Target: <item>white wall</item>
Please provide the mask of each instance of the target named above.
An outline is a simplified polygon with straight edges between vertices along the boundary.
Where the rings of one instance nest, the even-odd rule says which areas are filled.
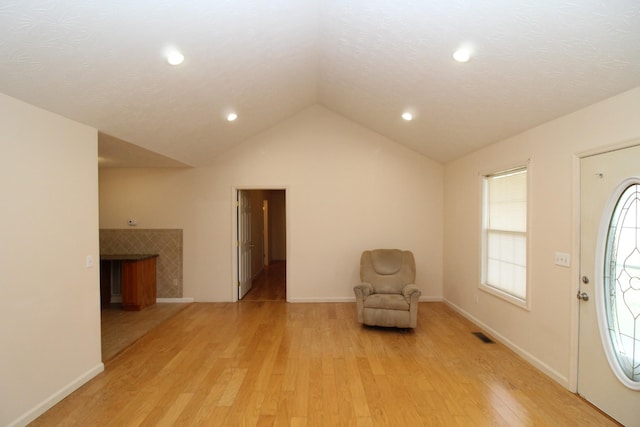
[[[577,302],[575,295],[578,285],[577,221],[576,168],[578,156],[585,152],[616,145],[640,138],[640,87],[483,149],[445,165],[444,242],[444,298],[469,317],[484,325],[515,349],[566,387],[572,388],[574,379]],[[530,251],[529,261],[531,298],[531,311],[523,310],[478,289],[480,278],[480,174],[496,171],[521,164],[530,158],[529,178],[531,182]],[[554,265],[554,255],[556,251],[571,253],[573,269]]]
[[[442,208],[443,166],[319,106],[314,106],[222,155],[209,167],[182,170],[152,169],[101,169],[100,174],[100,228],[126,228],[126,218],[136,217],[139,228],[184,228],[184,297],[194,297],[198,301],[232,301],[235,223],[232,203],[234,188],[286,188],[288,295],[290,301],[353,300],[352,288],[358,281],[359,256],[362,250],[379,247],[397,247],[413,250],[417,261],[417,283],[423,292],[423,297],[439,299],[442,295]]]
[[[0,204],[0,284],[2,295],[0,302],[0,425],[24,425],[104,369],[101,362],[98,243],[97,131],[0,94]],[[85,268],[86,255],[94,256],[94,268]]]

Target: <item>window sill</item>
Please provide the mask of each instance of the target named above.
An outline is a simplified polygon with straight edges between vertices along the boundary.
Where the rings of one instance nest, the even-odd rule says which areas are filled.
[[[529,300],[523,300],[519,298],[502,291],[491,286],[482,283],[479,285],[479,289],[498,298],[503,300],[516,306],[527,311],[530,311],[530,304]]]

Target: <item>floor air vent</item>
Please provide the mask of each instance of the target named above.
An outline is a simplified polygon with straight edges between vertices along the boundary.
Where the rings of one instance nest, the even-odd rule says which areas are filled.
[[[492,340],[482,332],[472,332],[477,338],[481,340],[485,343],[494,343],[494,341]]]

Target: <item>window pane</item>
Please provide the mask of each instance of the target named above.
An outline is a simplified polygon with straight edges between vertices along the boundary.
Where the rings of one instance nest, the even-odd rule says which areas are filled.
[[[527,213],[527,169],[520,169],[485,177],[484,212],[485,235],[483,283],[522,300],[526,300],[526,277],[527,239],[526,235]]]
[[[518,297],[523,298],[526,296],[526,236],[520,233],[511,233],[499,231],[493,231],[489,230],[487,236],[487,273],[486,284],[499,288],[504,291]]]
[[[519,171],[507,174],[494,176],[488,178],[488,199],[489,207],[488,228],[493,229],[507,230],[525,232],[526,228],[526,171]]]
[[[640,298],[636,297],[640,294],[640,185],[635,184],[628,187],[619,198],[610,221],[605,251],[604,280],[605,307],[610,343],[619,365],[627,378],[634,382],[640,382]]]
[[[518,266],[516,269],[516,274],[515,278],[513,294],[518,297],[522,299],[526,299],[526,267]]]

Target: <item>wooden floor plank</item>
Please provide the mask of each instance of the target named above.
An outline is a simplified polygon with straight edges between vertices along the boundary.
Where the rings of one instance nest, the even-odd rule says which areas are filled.
[[[272,261],[270,265],[265,267],[261,273],[252,281],[252,286],[249,292],[243,297],[243,301],[282,301],[286,300],[286,261]]]
[[[127,311],[122,308],[122,304],[109,304],[101,309],[101,333],[102,357],[103,363],[108,361],[163,322],[187,307],[188,304],[164,303],[159,303],[148,307],[140,311]]]
[[[470,333],[478,329],[443,303],[420,303],[418,326],[414,331],[364,327],[357,323],[354,303],[292,304],[281,301],[243,301],[239,303],[194,303],[167,320],[108,362],[105,371],[34,421],[33,426],[68,426],[199,425],[313,426],[476,425],[509,426],[515,425],[614,426],[614,422],[531,366],[500,343],[484,344]]]

